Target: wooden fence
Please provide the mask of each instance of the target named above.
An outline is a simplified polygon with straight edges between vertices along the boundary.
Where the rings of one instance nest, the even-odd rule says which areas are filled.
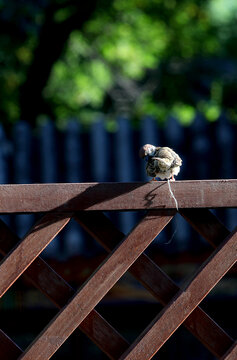
[[[237,178],[237,124],[232,124],[223,115],[216,123],[209,123],[202,117],[197,115],[192,125],[184,128],[175,118],[170,117],[164,127],[158,125],[156,121],[150,117],[142,119],[139,127],[134,127],[129,119],[120,117],[117,121],[117,129],[112,132],[106,131],[106,122],[102,119],[98,119],[86,132],[76,120],[69,121],[64,132],[58,131],[51,121],[46,122],[37,128],[32,130],[26,122],[20,121],[13,128],[12,135],[6,136],[4,129],[0,127],[0,184],[14,183],[19,184],[69,182],[115,182],[148,181],[144,169],[144,162],[139,159],[138,154],[139,147],[145,143],[167,145],[174,148],[181,156],[183,160],[183,166],[177,179],[226,179]],[[79,229],[75,222],[70,222],[63,236],[60,234],[46,249],[44,255],[50,257],[67,259],[76,254],[88,255],[93,248],[94,255],[100,250],[94,241],[88,251],[88,240],[85,233]],[[183,227],[182,237],[176,232],[177,241],[172,242],[172,247],[163,244],[168,242],[171,236],[168,230],[163,231],[159,239],[159,247],[168,252],[189,251],[193,244],[190,240],[195,235],[182,217],[178,216],[175,222],[170,224],[173,233],[176,228]],[[4,220],[21,238],[35,221],[35,215],[4,216]],[[137,223],[137,215],[131,212],[127,214],[113,214],[113,220],[125,234]],[[220,215],[228,228],[233,228],[237,214],[236,210],[223,210]]]
[[[237,207],[237,180],[210,180],[208,181],[177,181],[172,184],[172,190],[178,202],[180,215],[205,239],[210,243],[214,250],[192,277],[184,284],[179,287],[144,252],[147,247],[177,214],[176,205],[170,194],[167,182],[139,183],[102,183],[7,185],[0,186],[0,210],[1,214],[22,213],[43,213],[43,215],[21,240],[1,221],[0,251],[5,256],[0,265],[0,289],[1,297],[10,288],[21,275],[25,276],[60,309],[58,313],[26,349],[21,349],[1,330],[0,335],[0,358],[4,360],[16,359],[43,360],[49,359],[78,327],[112,359],[141,360],[150,359],[182,324],[220,360],[235,360],[237,356],[237,344],[199,305],[213,288],[234,265],[237,259],[237,228],[230,231],[217,219],[209,209]],[[68,223],[73,218],[110,253],[92,275],[78,290],[74,291],[40,256],[41,252]],[[119,332],[95,310],[95,307],[127,270],[165,307],[130,345]],[[117,229],[105,214],[113,211],[132,211],[143,212],[143,216],[129,233],[125,235]]]

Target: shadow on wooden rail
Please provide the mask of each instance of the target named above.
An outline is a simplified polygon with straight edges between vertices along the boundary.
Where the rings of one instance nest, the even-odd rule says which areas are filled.
[[[138,183],[134,182],[130,183],[74,183],[11,185],[0,185],[0,213],[24,213],[54,211],[67,212],[85,210],[93,210],[108,211],[115,210],[119,211],[134,210],[161,209],[172,209],[176,208],[174,200],[170,195],[167,182],[165,181],[156,181],[158,182]],[[236,207],[237,199],[236,189],[237,185],[237,179],[231,180],[210,180],[176,181],[171,183],[171,186],[179,205],[179,208],[211,208]]]

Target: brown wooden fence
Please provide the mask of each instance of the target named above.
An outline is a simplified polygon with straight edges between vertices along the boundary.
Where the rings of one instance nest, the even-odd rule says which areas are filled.
[[[111,359],[150,359],[182,324],[206,346],[220,360],[237,360],[237,343],[210,317],[198,305],[233,266],[237,259],[237,228],[230,233],[209,209],[218,208],[237,207],[237,180],[210,180],[208,181],[177,181],[170,184],[177,200],[180,214],[213,246],[214,250],[190,280],[181,289],[143,252],[177,213],[175,201],[170,194],[167,182],[137,183],[98,183],[7,185],[0,186],[0,213],[43,213],[42,217],[29,231],[21,241],[7,226],[2,220],[0,224],[0,251],[5,256],[0,264],[0,289],[1,297],[21,275],[25,276],[60,309],[57,314],[27,349],[22,350],[2,331],[0,331],[0,359],[49,359],[78,327]],[[60,231],[65,227],[72,217],[109,252],[108,256],[87,281],[75,292],[40,256],[41,252]],[[129,344],[117,330],[96,311],[95,307],[127,270],[145,286],[164,307],[163,309],[133,343]],[[126,236],[113,225],[104,212],[113,211],[147,211],[130,233]]]

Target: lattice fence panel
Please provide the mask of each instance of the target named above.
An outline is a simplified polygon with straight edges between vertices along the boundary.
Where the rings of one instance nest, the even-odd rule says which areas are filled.
[[[148,246],[167,225],[176,214],[175,204],[171,202],[166,183],[150,184],[109,184],[89,184],[67,184],[16,186],[0,186],[0,196],[2,191],[2,212],[30,212],[47,211],[21,241],[2,220],[0,224],[1,235],[0,242],[0,252],[5,256],[0,264],[0,291],[1,297],[22,274],[26,277],[60,309],[58,313],[36,338],[28,348],[23,351],[1,330],[0,335],[0,354],[2,359],[49,359],[78,327],[112,359],[150,359],[182,324],[195,336],[219,359],[232,360],[236,359],[236,342],[198,306],[212,289],[233,266],[237,259],[237,229],[229,232],[207,208],[226,207],[229,197],[228,191],[232,190],[230,206],[237,206],[236,179],[231,181],[193,182],[185,188],[185,182],[178,182],[173,185],[175,195],[180,205],[179,212],[215,249],[185,286],[180,289],[144,252]],[[42,251],[69,222],[72,217],[110,253],[81,288],[75,291],[40,257]],[[95,307],[127,270],[165,307],[131,345],[128,343],[118,331],[96,311]],[[118,230],[102,211],[115,210],[146,210],[148,211],[127,236]],[[48,198],[42,198],[42,194],[48,194]],[[223,198],[220,203],[217,193]],[[187,197],[182,199],[187,191]],[[52,186],[56,192],[52,193]],[[188,193],[192,190],[192,196]]]

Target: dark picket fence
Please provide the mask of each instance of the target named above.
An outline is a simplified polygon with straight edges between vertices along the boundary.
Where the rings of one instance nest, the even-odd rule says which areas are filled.
[[[216,179],[237,178],[237,124],[233,124],[223,116],[217,122],[209,123],[198,114],[191,126],[183,127],[175,118],[170,117],[164,127],[160,127],[154,119],[148,116],[141,120],[140,128],[133,128],[131,121],[123,117],[118,118],[117,122],[118,126],[115,132],[106,131],[104,119],[98,119],[86,132],[77,120],[69,120],[65,131],[58,131],[53,122],[49,121],[32,130],[26,122],[20,121],[14,126],[10,137],[6,135],[4,129],[0,126],[0,183],[44,183],[67,182],[117,182],[144,181],[149,180],[145,173],[145,164],[138,156],[138,152],[141,145],[147,143],[172,147],[179,153],[183,160],[183,165],[177,180],[196,179]],[[89,255],[101,251],[93,240],[89,238],[77,224],[72,222],[63,235],[58,236],[45,250],[44,255],[50,257],[67,258],[78,254]],[[192,249],[197,250],[197,245],[193,240],[196,236],[181,215],[170,227],[159,235],[155,242],[155,246],[169,254]],[[18,235],[23,236],[34,222],[34,215],[4,216],[4,220],[14,228]],[[112,215],[112,219],[125,234],[132,228],[138,215],[132,212]],[[225,223],[232,231],[237,214],[235,209],[229,209],[219,215],[225,219]],[[205,247],[204,242],[197,242]]]

